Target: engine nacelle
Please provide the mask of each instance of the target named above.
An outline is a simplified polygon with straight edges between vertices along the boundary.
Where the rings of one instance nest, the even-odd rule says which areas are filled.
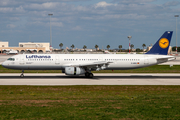
[[[65,70],[65,74],[68,75],[78,75],[85,74],[86,71],[82,68],[76,67],[66,67]]]

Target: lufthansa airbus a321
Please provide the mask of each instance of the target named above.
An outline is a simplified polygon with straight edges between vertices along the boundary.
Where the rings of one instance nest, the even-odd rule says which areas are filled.
[[[145,67],[154,65],[162,63],[175,59],[173,56],[171,56],[167,55],[173,31],[166,31],[155,44],[152,48],[151,50],[144,54],[23,54],[15,55],[8,59],[4,62],[3,61],[2,66],[6,68],[13,69],[22,70],[22,75],[21,73],[20,77],[24,77],[24,70],[60,70],[67,75],[83,75],[83,74],[87,77],[92,78],[93,76],[94,75],[90,72],[92,71],[107,70],[118,70],[133,69]]]

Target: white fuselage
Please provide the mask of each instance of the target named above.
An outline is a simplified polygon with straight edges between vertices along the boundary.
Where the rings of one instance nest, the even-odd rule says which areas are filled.
[[[108,66],[104,69],[122,70],[123,69],[132,69],[150,66],[165,62],[167,62],[167,60],[163,60],[165,58],[172,58],[172,56],[162,55],[155,55],[137,54],[23,54],[19,55],[16,55],[10,58],[13,58],[9,60],[4,61],[2,65],[7,68],[13,69],[26,70],[64,70],[66,66],[67,67],[76,65],[77,66],[83,64],[93,64],[96,62],[105,62],[109,62]],[[158,59],[162,59],[162,60],[158,60]]]

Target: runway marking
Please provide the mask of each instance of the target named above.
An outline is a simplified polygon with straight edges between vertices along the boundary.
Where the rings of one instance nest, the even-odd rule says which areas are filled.
[[[63,79],[61,78],[66,79],[91,79],[89,80],[98,79],[180,79],[180,76],[133,76],[135,75],[131,76],[94,76],[94,78],[87,78],[84,76],[31,76],[25,75],[24,78],[22,78],[19,76],[0,76],[0,79],[51,79],[49,78],[54,79]]]
[[[27,75],[26,73],[24,78],[20,78],[20,74],[0,74],[0,85],[180,85],[180,74],[115,74],[94,74],[94,78],[93,79],[84,77],[85,76],[67,76],[63,74],[30,74],[28,73]]]

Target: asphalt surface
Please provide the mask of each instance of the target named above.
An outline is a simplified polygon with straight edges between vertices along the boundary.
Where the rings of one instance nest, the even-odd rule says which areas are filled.
[[[115,74],[117,73],[111,74],[94,74],[94,78],[86,78],[83,76],[67,76],[63,74],[33,74],[27,73],[23,75],[25,75],[24,78],[20,78],[20,72],[18,75],[17,73],[15,74],[5,73],[7,74],[0,74],[0,85],[180,85],[180,74]]]

